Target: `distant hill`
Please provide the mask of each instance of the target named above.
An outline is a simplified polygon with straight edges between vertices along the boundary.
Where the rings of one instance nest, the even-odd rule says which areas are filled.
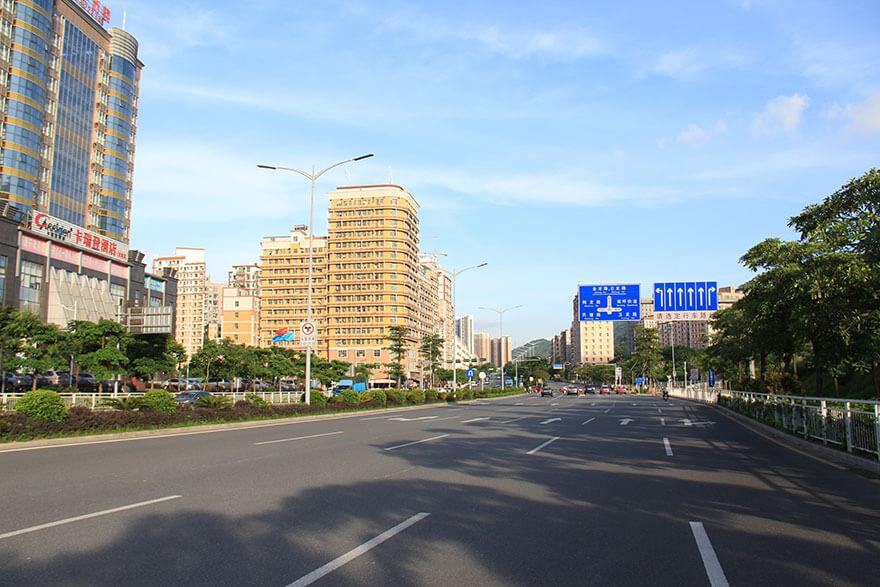
[[[512,359],[519,359],[530,356],[538,356],[548,358],[550,358],[552,351],[552,342],[549,340],[541,338],[529,342],[512,350]]]

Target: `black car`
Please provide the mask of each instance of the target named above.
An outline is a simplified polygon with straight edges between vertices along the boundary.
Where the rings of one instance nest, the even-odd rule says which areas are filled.
[[[543,387],[540,392],[542,397],[543,396],[548,395],[552,397],[553,396],[553,392],[552,388],[548,387]]]
[[[98,391],[99,383],[95,376],[89,373],[79,373],[76,378],[76,386],[79,391],[93,393]]]

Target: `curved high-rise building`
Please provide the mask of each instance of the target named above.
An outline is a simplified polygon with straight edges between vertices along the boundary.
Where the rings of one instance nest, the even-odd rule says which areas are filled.
[[[2,150],[0,154],[0,200],[7,200],[23,211],[38,211],[128,245],[130,225],[132,181],[140,72],[143,66],[137,56],[138,43],[134,37],[120,28],[104,29],[110,18],[110,10],[93,0],[0,0],[0,109],[2,113]]]

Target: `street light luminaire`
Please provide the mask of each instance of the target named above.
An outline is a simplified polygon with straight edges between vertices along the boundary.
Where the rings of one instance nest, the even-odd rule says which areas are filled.
[[[478,307],[481,309],[493,311],[499,313],[499,355],[503,354],[503,314],[510,310],[523,307],[522,305],[516,305],[501,310],[487,307]],[[504,366],[503,361],[504,357],[500,357],[501,366],[500,364],[501,372],[501,389],[504,390]]]

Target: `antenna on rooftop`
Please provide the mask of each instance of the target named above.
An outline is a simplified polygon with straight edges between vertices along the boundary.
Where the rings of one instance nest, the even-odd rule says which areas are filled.
[[[388,182],[389,184],[393,184],[393,169],[390,165],[388,169],[389,174],[389,178]]]
[[[126,11],[123,11],[122,26],[122,30],[125,30],[126,26]]]
[[[350,169],[346,168],[345,171],[346,185],[351,185],[351,174]]]

